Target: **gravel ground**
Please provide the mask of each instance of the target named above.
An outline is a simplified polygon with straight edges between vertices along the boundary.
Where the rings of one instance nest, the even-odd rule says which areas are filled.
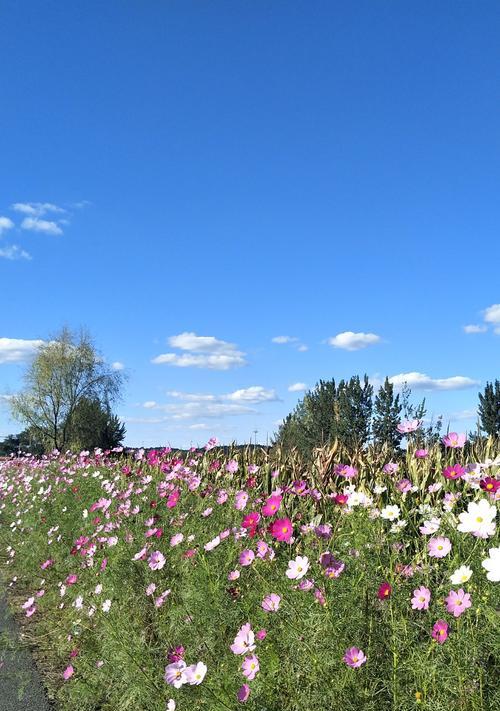
[[[19,644],[19,628],[8,609],[5,597],[0,589],[0,711],[53,711],[53,707],[47,699],[44,688],[29,650]]]

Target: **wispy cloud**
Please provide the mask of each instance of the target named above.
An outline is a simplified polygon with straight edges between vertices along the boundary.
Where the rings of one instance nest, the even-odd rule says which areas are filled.
[[[37,218],[49,213],[63,214],[67,212],[66,210],[52,203],[28,202],[23,203],[19,202],[13,204],[11,207],[14,211]]]
[[[304,352],[308,350],[308,346],[300,342],[300,338],[293,336],[282,335],[280,336],[276,336],[271,339],[272,343],[280,345],[290,345],[296,348],[300,352]]]
[[[279,399],[274,389],[266,389],[261,386],[252,386],[244,389],[240,389],[222,397],[231,401],[236,402],[256,403],[265,402],[271,402],[278,401]]]
[[[9,218],[4,216],[0,216],[0,236],[5,232],[13,228],[14,226],[14,222]]]
[[[199,336],[193,332],[185,332],[169,338],[168,342],[171,347],[188,352],[182,353],[167,353],[156,356],[151,362],[155,364],[165,364],[180,367],[193,367],[217,370],[225,370],[246,365],[245,353],[239,350],[235,344],[220,340],[212,336]]]
[[[112,370],[116,371],[120,371],[124,369],[126,367],[125,366],[122,362],[118,361],[116,361],[111,364],[111,366]]]
[[[62,235],[63,231],[59,224],[54,221],[30,217],[25,217],[21,223],[21,229],[29,231],[38,232],[54,235]]]
[[[4,258],[10,260],[17,260],[22,259],[27,260],[31,260],[31,255],[25,250],[16,245],[10,245],[0,249],[0,258]]]
[[[288,392],[302,392],[307,390],[307,386],[306,384],[301,382],[291,384],[288,388]]]
[[[483,325],[474,324],[464,325],[463,329],[466,334],[472,334],[483,333],[487,331],[487,326]]]
[[[328,339],[328,344],[334,347],[350,351],[354,351],[359,350],[371,345],[379,343],[381,340],[380,336],[372,333],[369,333],[346,331]]]
[[[485,309],[483,313],[485,322],[494,326],[494,333],[500,336],[500,304],[494,304],[489,307]]]
[[[43,345],[44,341],[42,340],[28,340],[22,339],[0,338],[0,364],[24,362],[34,355],[39,347]]]
[[[390,377],[389,380],[395,387],[402,387],[405,382],[411,389],[442,391],[461,390],[479,386],[480,381],[464,376],[455,376],[444,378],[432,378],[425,374],[417,372],[409,372],[395,375]]]

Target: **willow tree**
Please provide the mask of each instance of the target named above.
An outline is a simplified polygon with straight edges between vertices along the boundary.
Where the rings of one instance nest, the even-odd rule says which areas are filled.
[[[89,334],[83,330],[76,334],[64,327],[59,333],[39,347],[34,357],[27,367],[24,377],[24,389],[11,399],[12,414],[14,418],[24,423],[50,446],[60,450],[68,446],[73,417],[81,403],[87,400],[98,402],[107,407],[119,398],[124,382],[123,374],[109,366],[97,350]]]

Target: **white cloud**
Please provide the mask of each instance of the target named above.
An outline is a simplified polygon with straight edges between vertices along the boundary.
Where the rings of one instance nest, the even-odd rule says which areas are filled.
[[[193,430],[207,430],[212,428],[208,425],[209,424],[204,423],[196,423],[188,426],[188,429]]]
[[[236,402],[258,403],[261,402],[270,402],[279,400],[275,390],[273,389],[267,390],[261,386],[252,386],[247,388],[237,390],[223,397],[225,399]]]
[[[292,384],[288,387],[288,391],[291,392],[300,392],[305,391],[307,390],[307,386],[306,384],[301,382],[297,382],[297,383]]]
[[[401,387],[405,382],[412,389],[447,391],[452,390],[460,390],[478,386],[481,382],[464,376],[454,376],[446,378],[434,379],[427,375],[417,372],[411,372],[390,376],[389,381],[397,387]]]
[[[25,230],[55,235],[62,235],[63,233],[62,229],[56,222],[37,218],[27,217],[22,220],[21,228]]]
[[[175,420],[194,419],[240,415],[252,413],[256,413],[256,410],[240,404],[232,403],[212,402],[201,401],[197,402],[170,403],[162,405],[157,404],[151,409],[160,410],[170,417]]]
[[[119,371],[123,370],[125,367],[123,363],[119,361],[116,361],[111,364],[111,366],[112,370]]]
[[[500,304],[493,304],[493,305],[485,309],[483,313],[484,315],[484,321],[488,323],[496,324],[500,324]]]
[[[194,367],[218,370],[225,370],[246,365],[245,354],[237,349],[236,345],[210,336],[198,336],[193,332],[185,332],[167,339],[170,346],[188,352],[179,354],[175,353],[167,353],[156,356],[151,362],[155,364],[166,364],[178,367]]]
[[[153,409],[157,407],[157,405],[156,401],[147,401],[143,403],[143,407],[147,409]]]
[[[471,324],[464,326],[463,329],[466,334],[471,334],[482,333],[487,331],[487,327],[483,325]]]
[[[308,346],[304,344],[299,344],[301,345],[297,346],[297,350],[300,352],[304,352],[308,351]]]
[[[16,245],[11,245],[0,249],[0,258],[4,258],[10,260],[17,260],[22,259],[31,260],[31,255],[26,251],[22,249]]]
[[[188,393],[184,392],[176,391],[167,391],[167,395],[174,398],[186,401],[214,401],[217,399],[215,395],[211,394]]]
[[[355,333],[351,331],[347,331],[338,334],[328,340],[329,345],[350,351],[358,350],[377,343],[381,340],[380,336],[372,333],[362,333],[364,332]]]
[[[28,202],[30,203],[15,203],[10,207],[15,211],[34,217],[40,217],[48,213],[57,213],[61,214],[66,213],[66,210],[54,204],[50,203]]]
[[[0,338],[0,364],[5,363],[15,363],[25,361],[34,355],[39,347],[43,345],[44,341],[40,340],[28,340],[20,339]]]
[[[477,416],[477,409],[464,409],[450,414],[447,419],[454,421],[461,420],[475,419]]]
[[[9,403],[13,396],[11,395],[4,394],[0,394],[0,403]]]
[[[287,344],[296,342],[299,340],[297,337],[285,336],[277,336],[272,338],[272,342],[276,344]]]
[[[0,236],[4,232],[14,227],[14,223],[10,218],[6,217],[0,216]]]

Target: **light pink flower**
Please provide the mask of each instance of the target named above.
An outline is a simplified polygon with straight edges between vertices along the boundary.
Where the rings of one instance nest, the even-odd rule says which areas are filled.
[[[281,598],[278,594],[271,593],[262,600],[261,606],[265,611],[270,612],[275,612],[279,609]]]
[[[426,586],[421,586],[421,587],[413,591],[413,597],[411,600],[412,605],[412,609],[423,610],[428,610],[429,604],[431,597],[431,592]]]
[[[355,647],[351,647],[346,650],[343,660],[346,664],[352,668],[358,668],[367,661],[367,659],[363,651]]]
[[[68,665],[64,671],[62,676],[64,680],[68,680],[74,673],[74,669],[72,665]]]
[[[288,568],[286,572],[287,577],[291,579],[299,579],[303,577],[307,572],[309,568],[309,559],[305,556],[297,556],[295,560],[289,561]]]
[[[428,545],[428,551],[430,557],[442,558],[446,556],[450,551],[452,546],[451,542],[448,538],[441,536],[430,538]]]
[[[184,539],[184,535],[180,532],[173,535],[170,540],[170,546],[172,547],[176,546],[181,543]]]
[[[155,551],[149,556],[148,563],[149,567],[153,570],[160,570],[164,567],[166,560],[164,555],[159,551]]]
[[[242,665],[242,669],[244,676],[246,676],[248,680],[253,680],[258,672],[260,667],[259,666],[259,661],[256,655],[252,654],[244,658]]]
[[[465,592],[461,587],[458,591],[451,590],[445,600],[447,604],[447,611],[452,614],[457,618],[467,609],[472,606],[470,594]]]
[[[182,659],[166,666],[164,678],[167,683],[171,685],[175,688],[179,688],[188,681],[185,671],[186,669],[186,664]]]
[[[239,560],[240,565],[245,566],[245,567],[251,565],[255,558],[255,554],[252,550],[248,549],[245,549],[240,553]]]
[[[462,448],[465,444],[467,438],[465,433],[461,433],[459,434],[455,432],[452,432],[443,437],[442,441],[445,446],[449,448]]]
[[[255,648],[255,636],[251,628],[250,623],[245,623],[240,629],[237,634],[232,645],[230,647],[232,652],[237,655],[245,654],[254,650]]]

